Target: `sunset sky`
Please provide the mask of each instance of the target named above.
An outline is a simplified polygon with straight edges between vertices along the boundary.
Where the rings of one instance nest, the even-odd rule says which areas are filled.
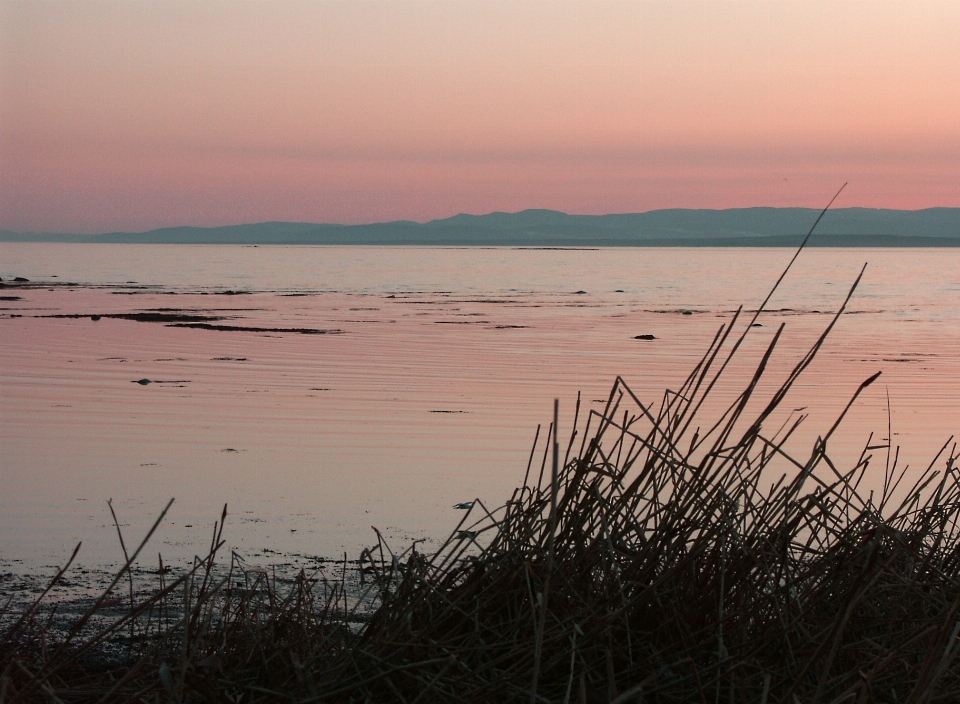
[[[907,208],[960,205],[960,2],[815,0],[610,2],[517,1],[176,2],[0,1],[0,228],[25,231],[96,232],[281,220],[355,223],[404,218],[422,221],[467,212],[548,208],[575,213],[635,212],[668,207],[821,206],[845,180],[851,182],[838,205]]]

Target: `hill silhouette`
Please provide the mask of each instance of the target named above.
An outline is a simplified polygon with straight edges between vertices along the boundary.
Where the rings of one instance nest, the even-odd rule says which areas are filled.
[[[796,246],[820,213],[812,208],[755,208],[716,210],[670,209],[640,213],[597,215],[572,215],[550,210],[531,209],[515,213],[496,212],[484,215],[463,214],[424,223],[397,221],[359,225],[271,222],[213,227],[170,227],[141,232],[119,232],[92,234],[0,232],[0,241],[137,243],[222,244],[505,246],[551,247],[556,246]],[[960,208],[933,208],[913,211],[865,208],[841,208],[828,211],[811,240],[809,246],[886,247],[960,246]]]

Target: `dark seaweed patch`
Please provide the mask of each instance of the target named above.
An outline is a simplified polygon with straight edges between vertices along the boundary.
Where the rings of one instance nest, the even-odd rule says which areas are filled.
[[[219,325],[202,322],[181,322],[169,324],[168,327],[194,328],[208,330],[265,333],[292,333],[308,335],[343,334],[343,330],[335,329],[293,328],[276,328],[228,325]]]
[[[90,318],[96,320],[103,318],[159,323],[184,322],[201,322],[222,320],[224,316],[199,315],[180,313],[168,313],[149,312],[91,314],[57,314],[37,315],[33,317],[40,318],[73,319]]]
[[[102,316],[116,319],[131,320],[139,322],[152,322],[159,323],[182,322],[202,322],[220,320],[224,318],[221,316],[216,316],[175,313],[153,312],[138,312],[140,313],[118,314],[110,314]]]

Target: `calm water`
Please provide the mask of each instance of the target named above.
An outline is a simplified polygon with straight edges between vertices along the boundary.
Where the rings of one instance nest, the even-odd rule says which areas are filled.
[[[538,422],[548,422],[554,397],[561,398],[561,432],[569,432],[577,391],[595,408],[618,373],[650,404],[682,381],[719,327],[739,304],[755,309],[792,254],[789,250],[683,249],[565,250],[12,244],[0,244],[0,277],[23,276],[50,286],[3,289],[0,304],[0,568],[29,571],[58,563],[80,539],[84,564],[115,563],[120,553],[105,501],[112,496],[130,543],[141,536],[170,496],[178,500],[147,554],[178,562],[204,550],[223,503],[229,503],[228,543],[251,560],[269,563],[278,553],[335,556],[368,544],[374,524],[395,542],[442,537],[460,517],[450,505],[477,497],[498,505],[522,478]],[[846,314],[787,405],[813,412],[792,448],[800,455],[830,424],[862,379],[880,369],[884,376],[862,396],[832,449],[841,459],[858,454],[871,429],[886,436],[888,392],[895,434],[909,464],[925,464],[960,424],[960,253],[956,250],[858,250],[806,250],[748,339],[746,354],[754,361],[782,321],[788,326],[771,371],[772,385],[814,340],[866,261],[867,273]],[[218,317],[211,324],[245,329],[205,329],[91,316],[158,311],[169,314]],[[723,390],[729,399],[746,368]],[[325,330],[327,334],[289,332],[293,328]]]

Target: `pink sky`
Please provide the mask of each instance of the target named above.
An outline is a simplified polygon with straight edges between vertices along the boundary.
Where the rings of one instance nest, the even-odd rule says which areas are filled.
[[[838,205],[907,208],[960,205],[960,2],[815,0],[784,1],[478,2],[287,2],[53,2],[0,0],[0,229],[91,232],[275,220],[365,222],[402,218],[422,221],[463,212],[549,208],[578,213],[632,212],[668,207],[821,206],[844,181],[851,182]]]

